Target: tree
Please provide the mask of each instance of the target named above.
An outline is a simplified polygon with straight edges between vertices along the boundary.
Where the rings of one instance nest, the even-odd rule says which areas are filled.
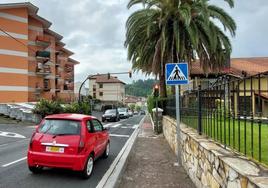
[[[130,104],[129,106],[131,111],[134,111],[135,109],[135,104]]]
[[[225,35],[224,30],[230,32],[231,36],[235,36],[236,26],[235,21],[222,9],[214,5],[210,4],[210,0],[130,0],[128,6],[130,8],[137,4],[142,4],[143,8],[131,14],[126,23],[126,37],[125,46],[128,51],[128,58],[132,63],[133,71],[141,71],[146,74],[153,74],[159,77],[160,81],[160,97],[166,97],[165,72],[165,63],[178,62],[186,61],[190,63],[199,58],[201,64],[204,70],[210,69],[214,70],[218,70],[223,67],[230,57],[232,49],[229,38]],[[223,0],[232,8],[234,4],[233,0]],[[220,27],[218,23],[222,24],[224,31]]]
[[[141,110],[141,106],[137,105],[135,106],[135,110],[139,112]]]

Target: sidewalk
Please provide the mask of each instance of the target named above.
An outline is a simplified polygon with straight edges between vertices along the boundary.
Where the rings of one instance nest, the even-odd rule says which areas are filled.
[[[122,175],[118,188],[126,188],[124,187],[132,188],[138,187],[141,188],[151,188],[156,187],[160,188],[164,187],[189,188],[194,188],[194,185],[182,167],[178,167],[174,166],[174,162],[176,162],[176,157],[170,148],[163,135],[155,136],[152,129],[152,125],[149,117],[147,116],[142,126],[138,137],[129,155],[126,166],[125,170]]]

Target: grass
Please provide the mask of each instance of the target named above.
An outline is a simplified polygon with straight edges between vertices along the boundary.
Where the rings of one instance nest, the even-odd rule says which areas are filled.
[[[247,156],[267,165],[268,165],[268,124],[262,123],[259,124],[255,122],[251,122],[250,120],[246,120],[242,119],[240,121],[236,119],[230,118],[225,118],[225,122],[223,116],[218,115],[218,118],[215,114],[209,117],[207,116],[203,116],[202,121],[202,132],[211,138]],[[198,121],[197,116],[182,116],[182,122],[191,127],[197,129]]]

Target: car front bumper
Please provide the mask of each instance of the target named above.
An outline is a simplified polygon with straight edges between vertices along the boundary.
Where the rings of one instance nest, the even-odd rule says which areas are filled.
[[[35,166],[37,165],[47,167],[60,168],[64,168],[71,169],[75,171],[80,171],[84,169],[84,166],[87,159],[87,156],[85,155],[76,155],[64,154],[50,153],[40,152],[28,151],[27,159],[29,167],[30,166]]]

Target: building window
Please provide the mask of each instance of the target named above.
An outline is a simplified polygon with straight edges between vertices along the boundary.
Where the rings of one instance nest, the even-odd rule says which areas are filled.
[[[97,91],[96,90],[96,88],[93,88],[93,92]]]
[[[93,93],[93,98],[96,98],[96,93]]]
[[[101,92],[100,91],[99,96],[103,96],[103,92]]]
[[[99,84],[99,88],[103,88],[103,84]]]

